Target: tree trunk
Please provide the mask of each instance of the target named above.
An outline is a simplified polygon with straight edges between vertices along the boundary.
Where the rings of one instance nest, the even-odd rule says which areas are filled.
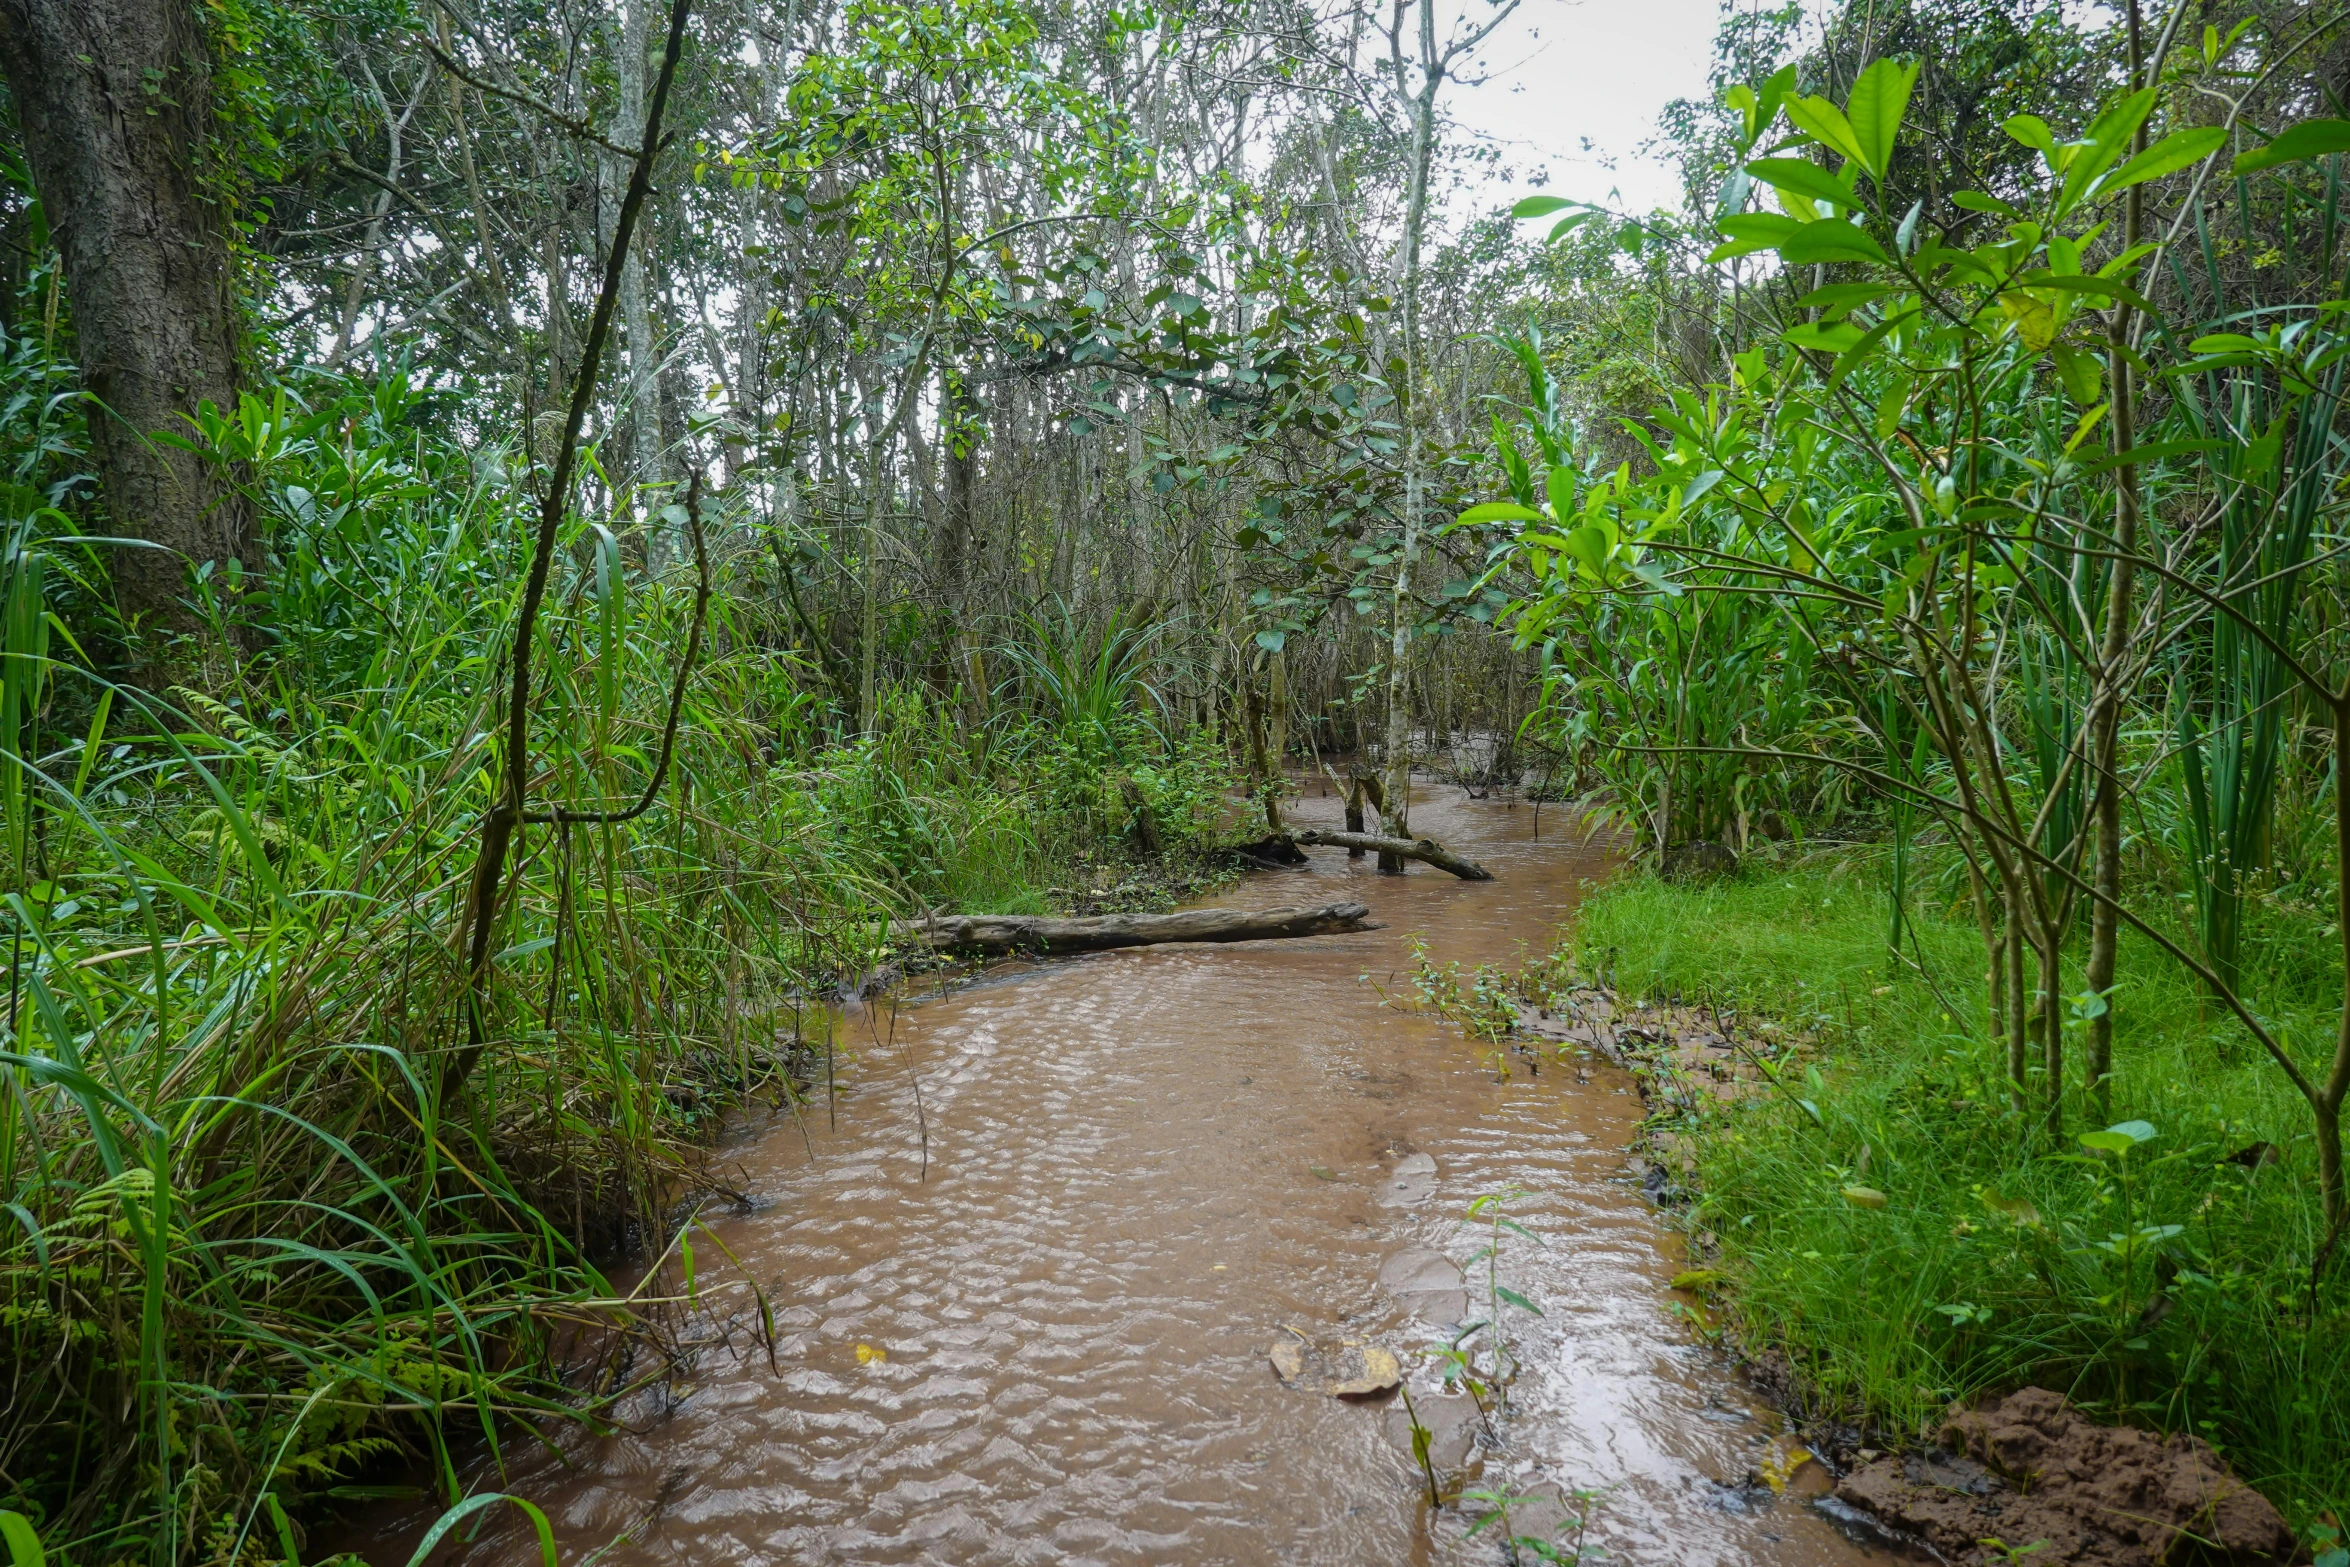
[[[1366,850],[1378,853],[1383,862],[1389,858],[1421,860],[1465,880],[1494,880],[1492,873],[1480,864],[1452,853],[1430,838],[1411,839],[1318,829],[1305,829],[1291,835],[1300,845],[1344,847],[1353,855]]]
[[[2119,728],[2123,695],[2120,685],[2131,650],[2135,552],[2141,519],[2142,496],[2136,464],[2122,464],[2117,473],[2115,535],[2090,731],[2095,856],[2090,945],[2085,974],[2086,989],[2104,996],[2112,990],[2117,965],[2122,831],[2118,772]],[[2118,301],[2109,322],[2110,425],[2114,453],[2128,452],[2137,445],[2129,305]],[[2102,1113],[2110,1114],[2111,1001],[2087,1026],[2085,1078]],[[2132,90],[2143,76],[2140,7],[2135,0],[2127,8],[2127,43]],[[2133,186],[2125,196],[2123,250],[2136,247],[2143,223],[2142,188]],[[2145,150],[2147,135],[2142,124],[2132,139],[2132,156]]]
[[[1284,906],[1261,910],[1199,909],[1170,914],[1132,914],[1074,918],[1014,916],[960,916],[893,923],[890,933],[893,942],[937,950],[999,955],[1013,952],[1070,953],[1177,942],[1231,942],[1355,932],[1383,928],[1368,921],[1367,906],[1354,900],[1307,907]]]
[[[1403,237],[1401,319],[1403,342],[1403,385],[1397,388],[1405,431],[1404,516],[1392,590],[1386,724],[1387,809],[1382,812],[1383,827],[1393,836],[1407,837],[1411,755],[1409,659],[1413,629],[1412,578],[1418,555],[1424,483],[1424,424],[1419,407],[1421,258],[1435,137],[1434,111],[1446,68],[1435,37],[1434,0],[1421,0],[1419,20],[1422,84],[1413,101],[1411,158]],[[1379,869],[1400,873],[1402,859],[1382,854]]]
[[[195,631],[199,621],[181,602],[188,568],[258,565],[251,510],[213,463],[148,438],[188,432],[187,417],[206,401],[233,412],[239,391],[238,328],[221,200],[202,188],[197,168],[213,127],[208,41],[191,0],[0,0],[0,52],[35,189],[44,203],[63,265],[83,385],[94,400],[89,422],[93,455],[114,532],[162,547],[123,549],[112,564],[116,595],[126,618],[171,631]]]
[[[649,224],[642,226],[624,261],[620,305],[628,343],[629,395],[634,475],[640,488],[655,491],[641,498],[647,509],[645,528],[646,568],[657,576],[673,557],[674,530],[660,518],[667,478],[666,443],[662,435],[657,374],[660,357],[644,272],[644,246],[651,238]],[[651,0],[624,0],[619,68],[620,118],[628,138],[642,140]],[[616,160],[607,159],[614,171],[626,167]]]
[[[950,621],[965,730],[975,740],[986,722],[988,707],[976,637],[969,581],[982,409],[959,373],[950,369],[942,377],[946,392],[941,421],[944,491],[943,524],[939,547],[939,566],[943,604]]]

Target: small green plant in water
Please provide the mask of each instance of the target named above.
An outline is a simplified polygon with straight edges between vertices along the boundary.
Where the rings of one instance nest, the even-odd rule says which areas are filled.
[[[1559,1499],[1540,1492],[1521,1492],[1504,1482],[1463,1492],[1460,1500],[1486,1509],[1467,1532],[1470,1538],[1498,1524],[1506,1560],[1516,1567],[1528,1561],[1561,1564],[1575,1564],[1600,1560],[1608,1554],[1603,1546],[1587,1542],[1587,1534],[1600,1492],[1583,1488],[1566,1493],[1565,1502],[1572,1504],[1548,1535],[1518,1532],[1511,1524],[1511,1510],[1532,1503],[1559,1503]]]
[[[1525,1194],[1518,1188],[1507,1188],[1480,1196],[1472,1202],[1462,1223],[1483,1225],[1488,1233],[1487,1243],[1468,1259],[1471,1269],[1483,1263],[1487,1274],[1488,1319],[1493,1347],[1493,1383],[1502,1389],[1514,1377],[1517,1364],[1504,1321],[1504,1308],[1513,1306],[1540,1318],[1542,1310],[1526,1296],[1499,1283],[1499,1265],[1507,1232],[1541,1245],[1541,1238],[1505,1213],[1507,1203]]]

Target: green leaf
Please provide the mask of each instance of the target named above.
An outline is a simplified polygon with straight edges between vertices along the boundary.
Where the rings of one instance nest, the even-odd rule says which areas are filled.
[[[2136,1139],[2111,1130],[2082,1133],[2076,1139],[2081,1145],[2094,1151],[2122,1154],[2128,1153],[2138,1145]]]
[[[45,1555],[37,1533],[29,1520],[18,1512],[0,1509],[0,1540],[5,1540],[12,1567],[45,1567]]]
[[[1882,1191],[1865,1186],[1845,1186],[1842,1195],[1854,1206],[1871,1209],[1881,1209],[1887,1206],[1888,1199]]]
[[[1846,104],[1850,128],[1860,150],[1860,163],[1881,182],[1889,167],[1900,125],[1919,70],[1918,63],[1905,65],[1881,57],[1861,73]]]
[[[1889,285],[1871,282],[1847,282],[1830,284],[1811,291],[1795,301],[1798,308],[1822,310],[1831,319],[1894,291]]]
[[[1862,328],[1850,322],[1831,323],[1799,323],[1782,333],[1783,340],[1796,347],[1826,353],[1841,353],[1855,345],[1863,336]]]
[[[1711,264],[1751,253],[1777,249],[1781,242],[1804,226],[1795,219],[1781,214],[1759,213],[1741,213],[1724,218],[1716,226],[1728,241],[1709,254],[1706,261]]]
[[[1780,190],[1784,205],[1789,195],[1827,202],[1839,210],[1855,208],[1858,204],[1854,192],[1841,180],[1819,165],[1801,158],[1766,158],[1744,165],[1745,173]]]
[[[2039,152],[2053,165],[2057,156],[2057,146],[2052,132],[2044,120],[2035,115],[2019,114],[2003,122],[2002,128],[2012,139]]]
[[[1857,367],[1872,357],[1885,338],[1891,333],[1916,317],[1919,312],[1912,310],[1890,314],[1839,355],[1829,377],[1831,386],[1838,385]]]
[[[2020,209],[1998,198],[1974,191],[1960,191],[1952,194],[1950,198],[1953,204],[1965,209],[2019,221],[2023,215]]]
[[[1495,1293],[1499,1298],[1524,1310],[1538,1317],[1544,1315],[1540,1308],[1525,1296],[1507,1287],[1495,1285]]]
[[[2288,128],[2265,146],[2242,153],[2234,161],[2233,172],[2242,175],[2289,163],[2350,150],[2350,119],[2315,119],[2303,121]]]
[[[1278,628],[1256,631],[1254,639],[1259,646],[1270,652],[1279,652],[1284,648],[1287,632]]]
[[[2227,135],[2225,127],[2211,126],[2176,131],[2132,159],[2099,184],[2095,199],[2102,201],[2127,188],[2171,173],[2201,161],[2225,142]]]
[[[2151,301],[2127,285],[2112,279],[2082,274],[2060,274],[2037,272],[2027,275],[2026,281],[2031,287],[2093,294],[2126,303],[2150,315],[2159,314]]]
[[[1888,258],[1876,241],[1851,223],[1840,220],[1824,220],[1805,225],[1776,247],[1787,262],[1798,265],[1840,262],[1886,263]]]
[[[1573,512],[1575,500],[1574,475],[1572,471],[1563,467],[1552,467],[1545,475],[1545,495],[1551,508],[1552,515],[1564,520]]]
[[[2157,1128],[2152,1124],[2143,1120],[2132,1120],[2116,1124],[2106,1130],[2110,1132],[2130,1137],[2135,1143],[2142,1143],[2153,1140],[2158,1134]]]
[[[1591,221],[1600,215],[1596,211],[1587,210],[1571,213],[1563,218],[1554,226],[1546,237],[1545,244],[1555,244],[1579,227]]]
[[[2095,354],[2059,343],[2051,352],[2059,379],[2069,396],[2083,408],[2094,406],[2099,400],[2102,390],[2103,365]]]
[[[1505,520],[1535,522],[1545,522],[1549,520],[1544,514],[1532,508],[1509,502],[1489,502],[1474,506],[1460,513],[1456,520],[1459,524],[1471,525]]]
[[[2089,128],[2085,146],[2080,148],[2065,166],[2058,202],[2059,212],[2071,209],[2086,195],[2095,181],[2122,159],[2134,134],[2153,108],[2156,94],[2150,87],[2119,100],[2096,119]]]
[[[1841,155],[1867,167],[1867,162],[1853,128],[1843,112],[1826,98],[1815,95],[1801,98],[1789,97],[1784,107],[1790,121],[1799,129],[1811,135]]]
[[[1551,195],[1537,195],[1522,199],[1511,208],[1511,216],[1515,219],[1525,220],[1549,215],[1579,205],[1565,198]]]

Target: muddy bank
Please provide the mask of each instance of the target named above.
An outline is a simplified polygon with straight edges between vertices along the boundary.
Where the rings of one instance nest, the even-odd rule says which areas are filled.
[[[1953,1563],[1991,1563],[2028,1546],[2033,1560],[2093,1567],[2170,1567],[2191,1562],[2247,1567],[2307,1560],[2277,1508],[2237,1479],[2208,1445],[2196,1439],[2096,1424],[2048,1389],[2026,1388],[1972,1407],[1954,1406],[1936,1430],[1905,1435],[1872,1429],[1865,1412],[1830,1402],[1775,1349],[1763,1348],[1748,1369],[1795,1424],[1816,1490],[1833,1480],[1833,1493],[1818,1504],[1878,1531],[1888,1543]],[[1693,1197],[1697,1159],[1679,1116],[1711,1102],[1792,1090],[1809,1049],[1807,1040],[1770,1022],[1710,1007],[1627,1003],[1602,987],[1566,982],[1515,1002],[1514,1029],[1526,1036],[1588,1047],[1631,1073],[1652,1112],[1638,1140],[1646,1190],[1662,1204]],[[1702,1265],[1675,1280],[1700,1297],[1711,1296],[1726,1280]],[[1868,1207],[1887,1200],[1872,1188],[1856,1184],[1845,1189],[1846,1200]]]

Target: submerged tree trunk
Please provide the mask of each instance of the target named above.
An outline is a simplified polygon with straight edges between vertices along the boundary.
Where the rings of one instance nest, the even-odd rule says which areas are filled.
[[[1170,914],[1130,914],[1075,918],[1015,916],[958,916],[893,923],[890,938],[900,944],[926,946],[935,951],[955,951],[999,955],[1013,952],[1070,953],[1179,942],[1226,942],[1300,937],[1380,929],[1368,920],[1368,908],[1359,901],[1338,901],[1309,907],[1283,906],[1260,910],[1200,909]]]
[[[119,550],[111,569],[124,614],[147,626],[193,632],[199,623],[182,603],[188,568],[257,565],[251,510],[224,474],[205,459],[151,439],[189,433],[188,417],[205,401],[233,411],[239,390],[239,333],[220,194],[204,189],[198,166],[211,136],[212,104],[208,41],[191,0],[0,0],[0,53],[33,182],[44,205],[62,262],[83,384],[93,400],[89,421],[92,450],[113,530],[159,547]]]

